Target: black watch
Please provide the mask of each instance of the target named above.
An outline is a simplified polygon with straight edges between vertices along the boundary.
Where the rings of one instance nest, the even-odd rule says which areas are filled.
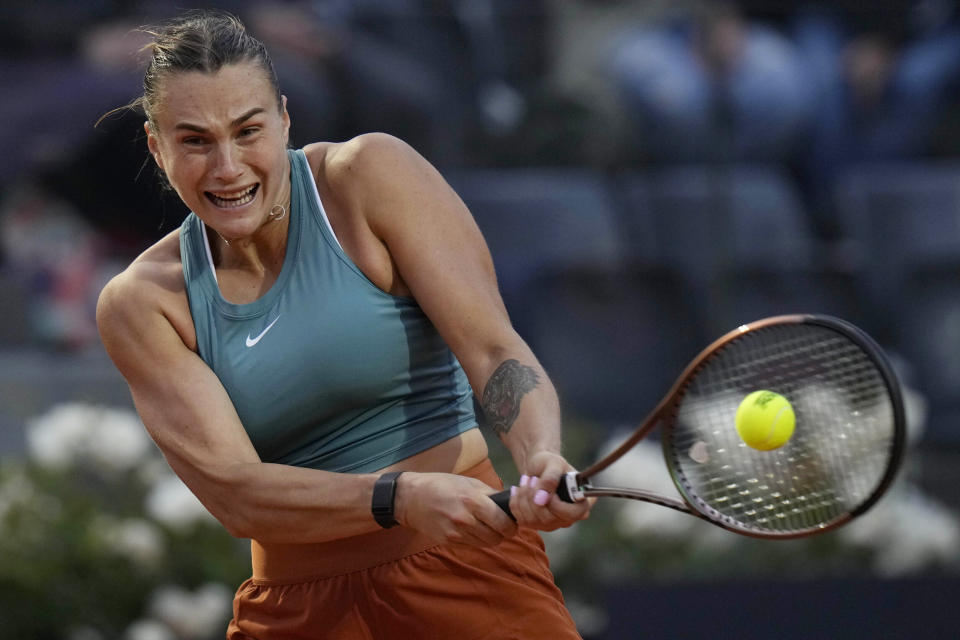
[[[388,529],[398,524],[394,515],[394,503],[397,483],[397,479],[403,471],[395,471],[382,474],[374,484],[372,498],[371,510],[375,520],[383,528]]]

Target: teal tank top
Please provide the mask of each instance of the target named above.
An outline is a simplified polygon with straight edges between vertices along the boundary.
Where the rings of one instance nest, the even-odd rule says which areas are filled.
[[[340,472],[371,472],[427,449],[476,426],[472,392],[462,367],[413,298],[395,297],[374,286],[342,250],[326,218],[306,156],[302,150],[288,150],[291,167],[291,197],[287,250],[279,277],[266,294],[250,304],[232,304],[222,297],[216,279],[204,224],[191,212],[180,228],[181,259],[200,357],[212,368],[227,391],[262,461]]]

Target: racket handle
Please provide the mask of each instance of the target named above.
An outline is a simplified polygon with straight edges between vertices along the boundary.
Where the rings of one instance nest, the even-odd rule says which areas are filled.
[[[510,501],[510,490],[504,490],[490,495],[490,497],[511,519],[516,520],[510,509],[509,503]]]
[[[582,500],[584,495],[577,489],[576,478],[576,472],[570,472],[562,477],[556,493],[564,502],[573,503],[578,499]],[[510,490],[504,490],[490,495],[490,497],[505,513],[513,519],[516,519],[512,513],[509,505],[511,494]],[[579,494],[579,498],[571,493],[571,487]]]

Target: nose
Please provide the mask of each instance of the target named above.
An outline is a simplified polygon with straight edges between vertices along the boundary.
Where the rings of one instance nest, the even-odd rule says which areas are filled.
[[[211,158],[213,165],[211,173],[214,178],[222,182],[227,183],[234,181],[242,175],[242,168],[237,156],[239,152],[231,145],[227,144],[217,145],[217,147]]]

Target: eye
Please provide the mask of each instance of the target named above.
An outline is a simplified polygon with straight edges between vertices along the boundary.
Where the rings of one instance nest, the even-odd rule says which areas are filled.
[[[190,136],[182,139],[181,142],[186,145],[191,146],[199,146],[205,144],[205,139],[201,137],[197,136]]]
[[[250,137],[254,135],[260,131],[260,127],[252,126],[250,127],[246,127],[240,130],[239,137]]]

